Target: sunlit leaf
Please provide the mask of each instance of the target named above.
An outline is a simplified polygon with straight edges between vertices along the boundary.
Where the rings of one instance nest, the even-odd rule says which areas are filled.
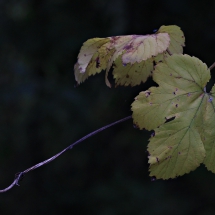
[[[105,69],[106,69],[107,65],[107,62],[111,54],[111,51],[107,50],[107,43],[111,40],[108,38],[93,38],[95,39],[90,39],[85,42],[82,47],[78,56],[78,62],[75,64],[74,68],[75,74],[75,78],[78,83],[79,84],[84,81],[90,76],[100,72]]]
[[[117,59],[114,64],[114,66],[113,75],[115,79],[116,85],[123,85],[127,86],[129,85],[133,86],[138,85],[142,82],[143,83],[151,76],[154,69],[154,64],[155,64],[162,61],[168,56],[171,54],[176,53],[182,53],[185,40],[183,33],[178,26],[161,26],[161,28],[157,31],[155,35],[157,34],[164,33],[168,33],[169,37],[170,37],[170,41],[169,45],[167,49],[161,53],[159,53],[156,55],[151,55],[151,57],[142,61],[139,63],[136,62],[132,64],[133,63],[127,63],[121,59],[122,57],[117,58]]]
[[[183,33],[179,27],[174,25],[170,25],[172,26],[161,26],[157,33],[161,33],[166,32],[169,34],[171,42],[168,48],[168,52],[171,54],[178,53],[183,53],[183,48],[185,45],[185,38]]]
[[[80,72],[83,73],[87,70],[86,69],[92,58],[93,56],[95,61],[96,60],[96,56],[95,55],[96,53],[98,57],[98,49],[99,49],[105,44],[111,40],[108,38],[94,38],[86,41],[83,45],[78,56],[78,60],[79,68]]]
[[[215,153],[215,149],[211,153],[215,134],[214,123],[214,112],[215,108],[214,101],[214,87],[210,94],[205,92],[205,87],[210,78],[210,72],[206,65],[196,58],[185,55],[175,54],[165,59],[164,63],[159,63],[156,67],[153,76],[154,81],[160,86],[152,87],[148,90],[140,93],[136,98],[132,105],[133,117],[134,122],[140,129],[144,128],[148,130],[155,130],[155,134],[151,138],[148,146],[150,169],[150,175],[159,178],[165,179],[177,177],[197,168],[200,164],[204,162],[208,169],[214,171],[214,161],[211,154]]]
[[[184,38],[183,33],[178,26],[162,26],[156,34],[148,35],[139,35],[117,36],[105,38],[96,38],[86,41],[83,45],[78,56],[78,60],[75,66],[75,77],[77,82],[80,83],[84,81],[88,77],[104,70],[106,70],[106,83],[110,88],[110,84],[107,78],[108,77],[108,73],[112,66],[114,67],[113,74],[115,79],[116,85],[129,85],[134,86],[146,81],[147,79],[152,73],[154,67],[154,63],[161,61],[168,55],[175,53],[182,53],[182,47],[184,44]],[[178,38],[183,37],[183,41]],[[174,49],[171,47],[177,47]]]
[[[122,57],[122,63],[125,64],[131,63],[132,64],[137,63],[135,62],[139,63],[159,54],[160,53],[164,52],[169,46],[170,42],[170,38],[168,33],[159,33],[157,34],[141,36],[143,35],[137,35],[123,36],[115,37],[114,42],[114,46],[116,50],[114,58],[116,58],[114,60],[119,56],[122,54],[121,59]],[[121,39],[123,39],[122,43]]]

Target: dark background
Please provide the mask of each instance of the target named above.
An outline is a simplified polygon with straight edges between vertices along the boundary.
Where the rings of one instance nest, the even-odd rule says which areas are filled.
[[[14,174],[50,157],[73,142],[92,131],[131,114],[130,105],[134,98],[140,91],[148,88],[150,83],[135,87],[122,87],[109,89],[104,82],[104,72],[88,79],[85,83],[75,88],[73,67],[82,43],[89,38],[131,34],[149,34],[162,25],[174,24],[180,26],[186,37],[185,53],[198,57],[209,66],[215,61],[215,1],[209,0],[174,1],[170,0],[155,1],[147,0],[91,0],[87,1],[81,0],[74,1],[64,0],[23,0],[17,1],[7,0],[0,0],[0,189],[6,188],[13,180]],[[203,165],[193,172],[173,180],[158,181],[151,181],[148,170],[146,147],[150,132],[135,130],[130,120],[106,130],[83,142],[51,163],[36,170],[26,175],[20,186],[0,195],[0,214],[6,215],[19,214],[65,214],[122,215],[193,214],[206,215],[215,214],[215,174],[208,172]]]

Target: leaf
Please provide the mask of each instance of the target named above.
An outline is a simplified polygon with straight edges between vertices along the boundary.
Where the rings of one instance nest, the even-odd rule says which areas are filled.
[[[161,26],[161,27],[156,34],[163,33],[168,33],[168,34],[170,38],[170,43],[167,49],[167,51],[165,51],[156,55],[153,55],[149,58],[139,63],[129,63],[123,62],[122,57],[117,58],[114,65],[113,75],[116,83],[116,85],[123,85],[127,86],[129,85],[133,86],[141,84],[141,82],[146,82],[149,76],[150,77],[151,76],[154,69],[154,64],[162,61],[168,56],[171,54],[176,53],[182,53],[185,40],[183,33],[178,26],[171,25],[173,26]]]
[[[169,56],[170,55],[166,52],[164,52],[155,57],[152,57],[146,60],[139,63],[129,64],[124,64],[121,59],[122,58],[117,58],[113,67],[114,68],[113,73],[116,85],[116,86],[119,85],[129,86],[127,85],[135,86],[146,82],[149,77],[151,76],[154,69],[154,63],[162,61],[165,57]]]
[[[122,62],[125,64],[129,63],[133,64],[137,62],[138,64],[142,61],[146,60],[163,52],[169,47],[170,39],[169,35],[166,33],[157,33],[159,34],[148,35],[142,36],[144,35],[135,35],[116,37],[113,39],[115,45],[114,46],[116,50],[114,58],[115,59],[122,54],[121,59],[122,57]],[[123,40],[124,41],[120,42],[122,38]]]
[[[105,38],[96,38],[86,41],[83,45],[78,56],[78,60],[75,66],[75,78],[79,85],[82,82],[91,75],[101,72],[102,70],[106,70],[106,83],[110,88],[110,84],[107,78],[108,73],[112,66],[114,67],[113,74],[115,79],[116,85],[129,85],[134,86],[146,81],[153,71],[154,62],[162,61],[167,55],[174,53],[182,53],[182,46],[184,46],[184,39],[183,33],[178,26],[162,26],[157,33],[150,35],[137,35],[117,36]],[[177,47],[174,49],[171,47]],[[182,37],[183,39],[178,39]]]
[[[79,84],[85,81],[89,76],[94,75],[101,72],[102,70],[106,69],[108,60],[109,59],[109,55],[111,55],[111,49],[110,52],[107,48],[107,43],[111,40],[108,38],[93,38],[95,39],[90,39],[85,42],[82,47],[78,56],[78,61],[75,65],[74,67],[75,73],[75,78],[78,83]]]
[[[156,67],[153,76],[154,80],[160,87],[152,87],[148,90],[140,93],[135,99],[132,105],[133,117],[134,122],[140,129],[145,128],[148,130],[155,130],[155,135],[151,138],[148,146],[150,169],[150,175],[163,179],[174,178],[189,172],[197,168],[203,162],[209,170],[214,171],[214,164],[215,150],[213,146],[215,134],[215,123],[214,109],[215,111],[214,94],[214,87],[209,95],[204,89],[210,78],[210,74],[209,70],[205,64],[197,58],[186,55],[175,54],[165,59],[164,63],[159,63]]]
[[[115,62],[114,71],[113,69],[113,74],[115,81],[116,85],[122,85],[127,86],[129,85],[133,86],[138,85],[142,82],[146,82],[147,78],[151,75],[151,73],[153,70],[153,59],[151,58],[146,60],[139,63],[129,64],[125,64],[123,63],[121,58],[117,58]]]
[[[215,173],[215,113],[215,87],[214,85],[210,93],[208,101],[207,105],[205,109],[204,128],[204,130],[202,136],[203,141],[204,139],[204,144],[206,152],[206,157],[204,161],[204,163],[208,170],[213,171],[211,172]]]
[[[153,59],[152,57],[164,52],[168,48],[170,41],[169,35],[166,33],[159,33],[161,34],[145,35],[147,36],[138,35],[134,35],[113,37],[112,41],[116,50],[110,62],[111,65],[114,61],[114,66],[113,74],[115,81],[116,85],[123,85],[127,86],[129,85],[134,86],[140,84],[141,82],[145,82],[150,75],[153,70]],[[106,77],[109,70],[109,67],[106,73]]]
[[[78,56],[79,71],[82,73],[84,73],[85,72],[88,65],[93,57],[94,55],[94,61],[95,59],[95,54],[97,54],[98,49],[102,47],[105,44],[111,40],[108,38],[94,38],[86,41],[83,45]]]
[[[183,48],[185,45],[185,38],[183,33],[178,26],[172,25],[170,26],[161,26],[157,33],[161,33],[166,32],[169,34],[171,43],[170,44],[168,48],[168,52],[171,54],[178,53],[183,53]]]

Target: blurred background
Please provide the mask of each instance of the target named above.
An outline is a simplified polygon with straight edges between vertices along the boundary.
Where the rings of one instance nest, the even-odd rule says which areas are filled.
[[[83,43],[89,38],[131,34],[150,34],[162,25],[179,25],[184,32],[186,39],[185,53],[199,58],[209,66],[215,61],[215,1],[185,0],[178,1],[164,0],[155,1],[143,0],[86,0],[0,0],[0,189],[6,188],[14,179],[14,174],[50,157],[85,135],[101,127],[124,117],[131,115],[130,105],[137,94],[151,85],[150,81],[138,87],[121,87],[108,89],[104,82],[104,72],[88,79],[85,83],[76,87],[73,71],[73,66],[76,61],[79,50]],[[104,131],[76,146],[53,162],[26,175],[20,186],[0,195],[0,214],[6,215],[19,214],[33,214],[124,215],[191,214],[206,215],[215,214],[215,175],[202,166],[193,172],[173,180],[153,181],[149,178],[146,149],[150,133],[133,128],[132,119]]]

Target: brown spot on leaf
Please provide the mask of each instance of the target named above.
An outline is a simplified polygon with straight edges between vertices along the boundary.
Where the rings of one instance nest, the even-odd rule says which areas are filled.
[[[150,96],[150,92],[148,91],[145,93],[146,97],[149,97]]]
[[[134,47],[130,44],[132,43],[128,44],[129,45],[124,46],[124,50],[127,50],[128,51],[132,49]]]
[[[112,43],[116,43],[117,41],[118,40],[122,37],[118,36],[113,36],[112,38],[111,36],[111,41]]]
[[[98,56],[96,59],[96,68],[99,68],[100,64],[100,60]]]

